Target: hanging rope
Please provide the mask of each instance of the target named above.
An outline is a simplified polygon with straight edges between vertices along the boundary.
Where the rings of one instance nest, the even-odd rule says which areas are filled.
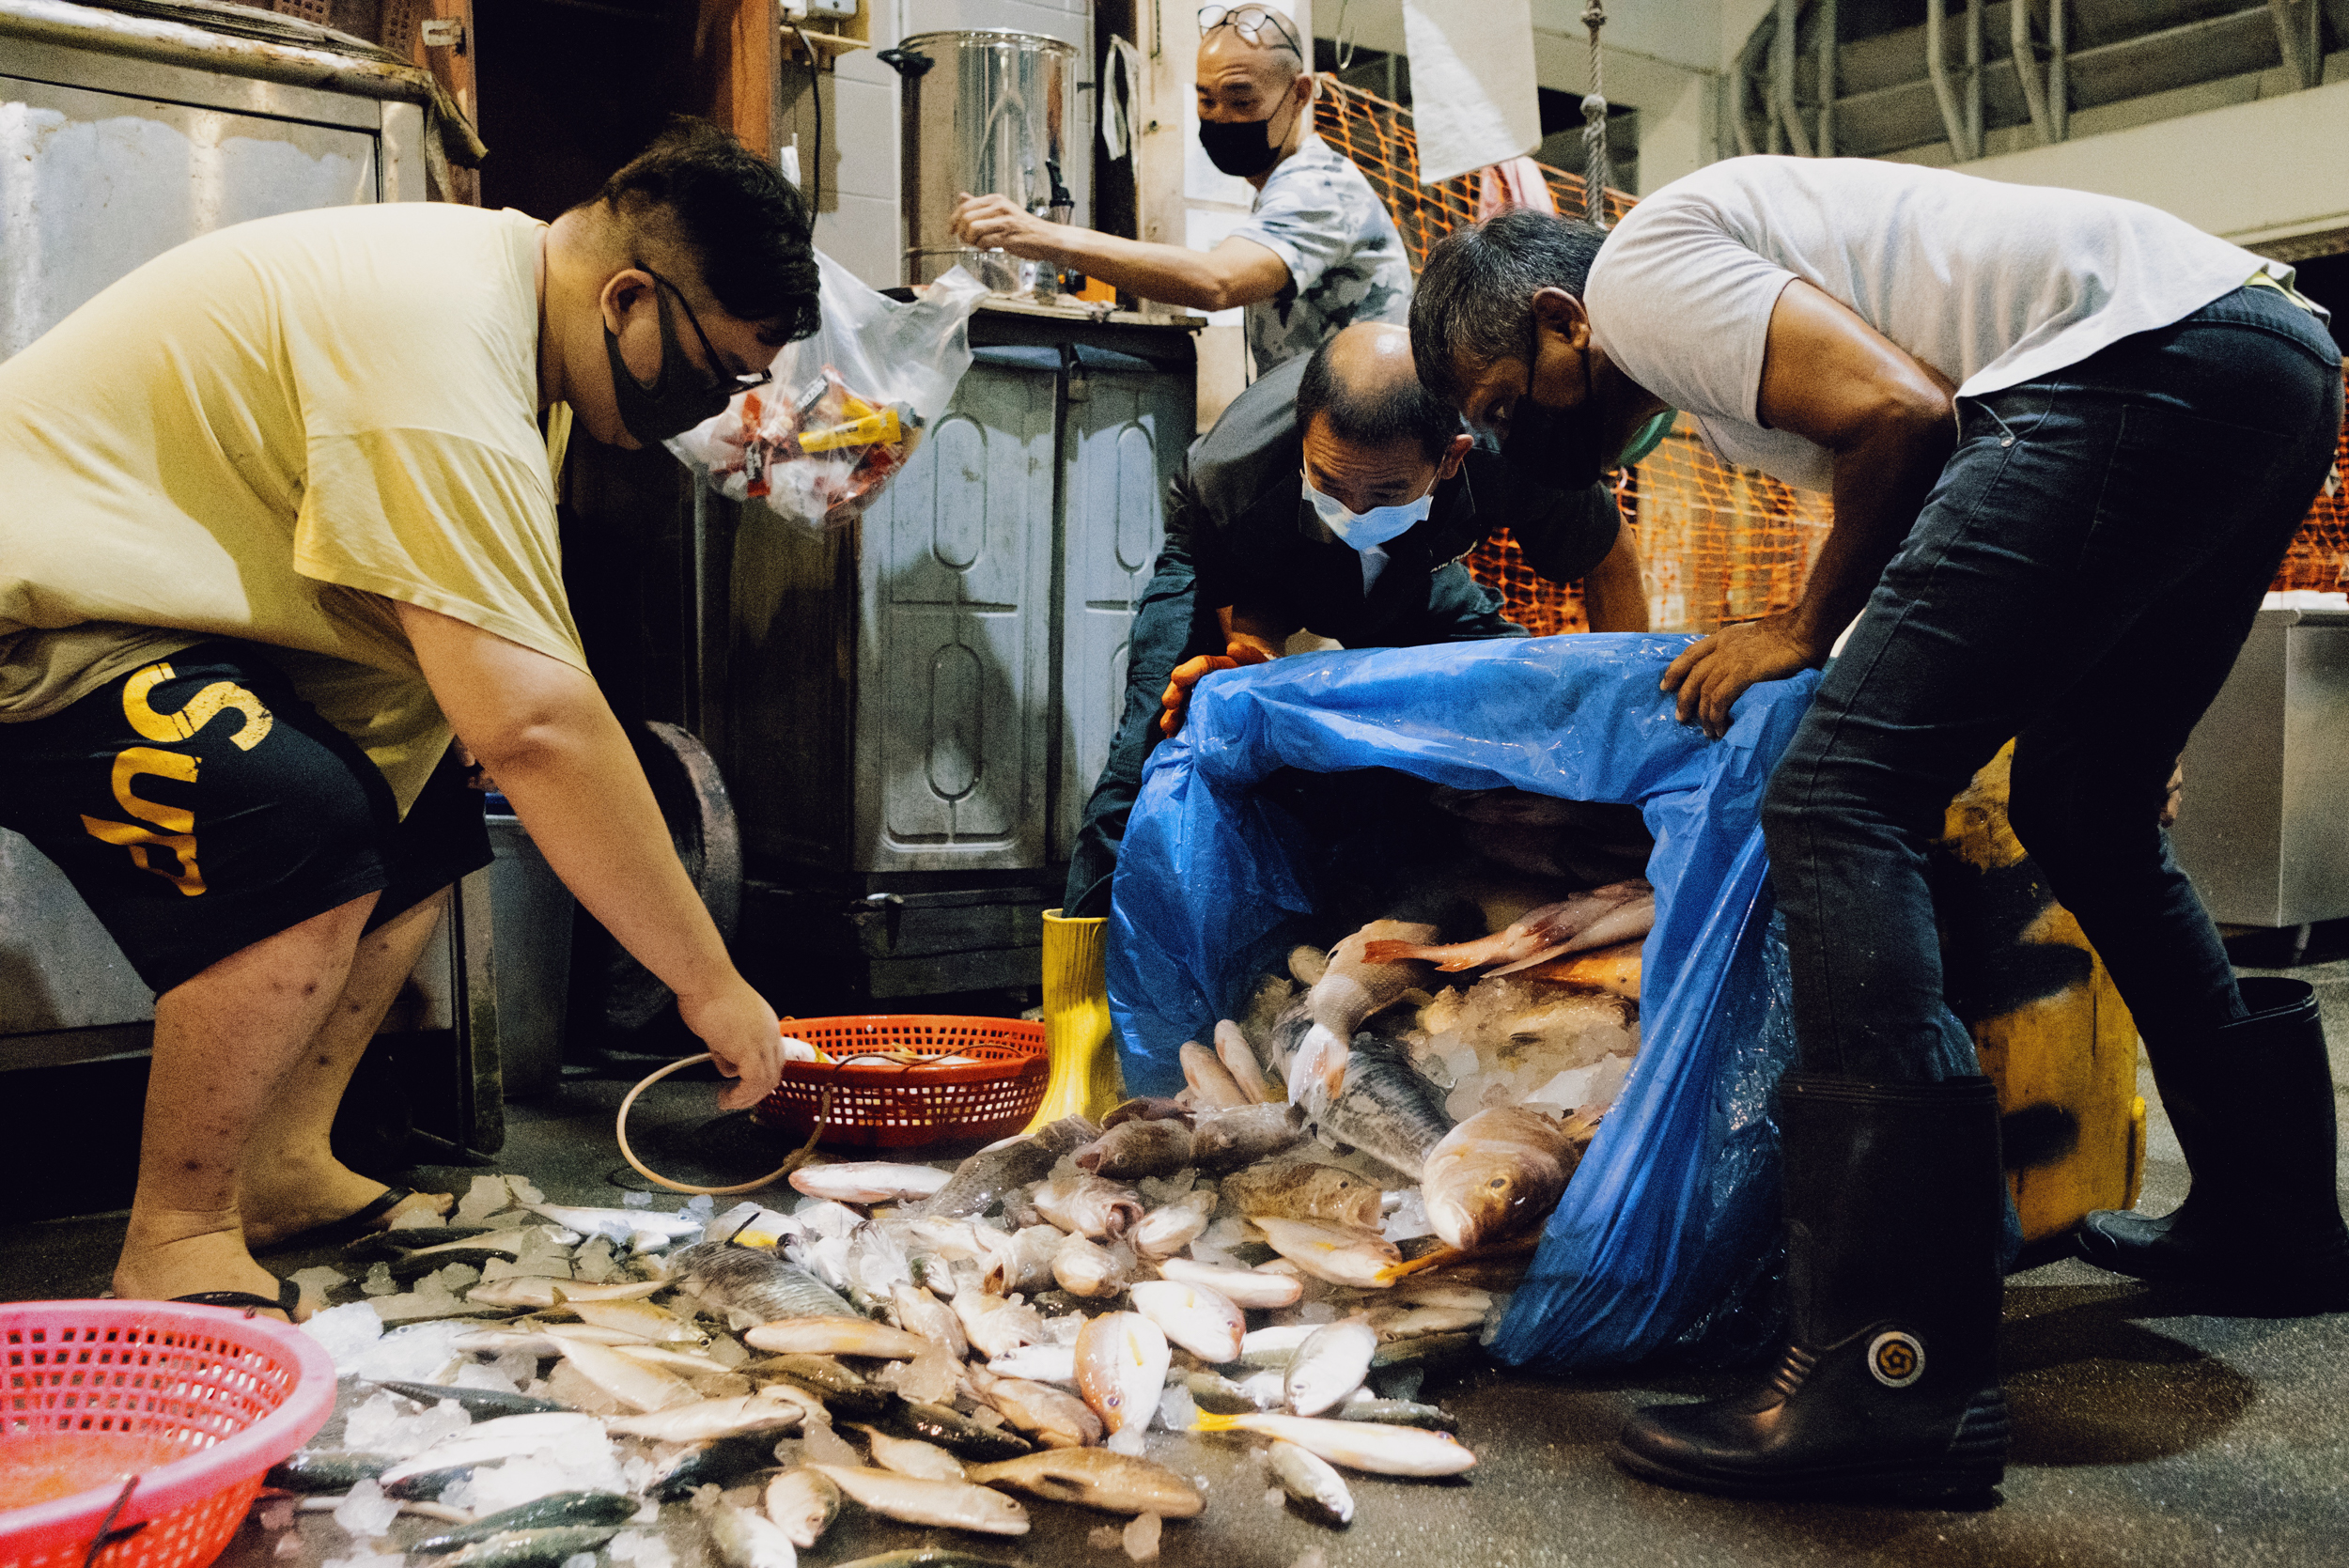
[[[1590,0],[1580,18],[1588,30],[1590,49],[1590,89],[1579,104],[1584,120],[1583,132],[1584,220],[1597,226],[1605,227],[1605,191],[1613,182],[1607,147],[1608,106],[1602,85],[1600,35],[1606,20],[1602,0]]]

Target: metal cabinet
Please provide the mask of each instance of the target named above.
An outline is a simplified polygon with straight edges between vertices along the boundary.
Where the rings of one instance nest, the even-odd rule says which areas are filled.
[[[2349,916],[2349,844],[2341,827],[2349,813],[2349,612],[2280,609],[2260,611],[2228,680],[2192,734],[2184,760],[2185,785],[2179,818],[2170,834],[2173,851],[2215,920],[2251,926],[2286,927]]]
[[[1185,327],[1108,324],[983,307],[973,322],[974,365],[905,471],[854,528],[821,536],[746,505],[724,554],[728,612],[712,734],[737,800],[749,870],[743,944],[782,943],[850,965],[854,987],[874,996],[1034,983],[1034,912],[1057,901],[1059,877],[1122,708],[1128,629],[1162,540],[1161,500],[1192,434],[1195,402],[1192,343]]]

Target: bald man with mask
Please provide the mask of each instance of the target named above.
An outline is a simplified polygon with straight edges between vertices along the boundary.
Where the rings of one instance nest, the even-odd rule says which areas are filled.
[[[1196,80],[1201,143],[1218,169],[1247,181],[1258,191],[1249,217],[1211,251],[1143,241],[1040,219],[1001,195],[965,196],[953,217],[961,242],[1081,272],[1142,298],[1208,312],[1244,306],[1248,343],[1258,377],[1312,350],[1354,322],[1407,320],[1411,285],[1410,266],[1392,219],[1358,167],[1312,133],[1314,81],[1302,41],[1286,19],[1263,5],[1203,7]]]

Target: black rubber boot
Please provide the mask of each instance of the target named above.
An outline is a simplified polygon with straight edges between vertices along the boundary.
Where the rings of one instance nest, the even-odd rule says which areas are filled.
[[[2002,1480],[2009,1426],[1996,1365],[2002,1287],[1998,1260],[2003,1196],[1996,1094],[1988,1078],[1968,1077],[1937,1083],[1875,1084],[1823,1076],[1790,1075],[1781,1083],[1791,1341],[1774,1374],[1748,1393],[1714,1402],[1644,1408],[1626,1424],[1615,1457],[1633,1475],[1663,1484],[1744,1497],[1924,1501],[1985,1494]]]
[[[2117,1210],[2089,1214],[2075,1234],[2078,1255],[2105,1269],[2179,1288],[2210,1310],[2251,1315],[2303,1315],[2349,1310],[2349,1236],[2338,1203],[2335,1101],[2325,1037],[2312,988],[2304,982],[2249,977],[2237,983],[2249,1016],[2201,1039],[2147,1045],[2148,1056],[2192,1177],[2188,1198],[2175,1212],[2156,1219]]]

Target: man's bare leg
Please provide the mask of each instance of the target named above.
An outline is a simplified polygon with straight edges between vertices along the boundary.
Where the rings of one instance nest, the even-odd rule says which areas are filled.
[[[309,1227],[344,1219],[381,1195],[385,1185],[349,1170],[329,1150],[332,1125],[352,1075],[406,977],[412,972],[448,900],[443,890],[362,937],[341,994],[308,1045],[291,1063],[257,1129],[242,1170],[240,1202],[247,1245],[257,1250]],[[419,1193],[392,1212],[427,1207],[436,1214],[446,1211],[449,1195]]]
[[[273,1296],[276,1283],[250,1256],[241,1233],[238,1193],[246,1152],[288,1067],[318,1032],[345,986],[375,893],[368,893],[230,955],[158,998],[151,1068],[144,1118],[137,1192],[112,1285],[124,1297],[159,1299],[205,1291],[240,1290]]]

